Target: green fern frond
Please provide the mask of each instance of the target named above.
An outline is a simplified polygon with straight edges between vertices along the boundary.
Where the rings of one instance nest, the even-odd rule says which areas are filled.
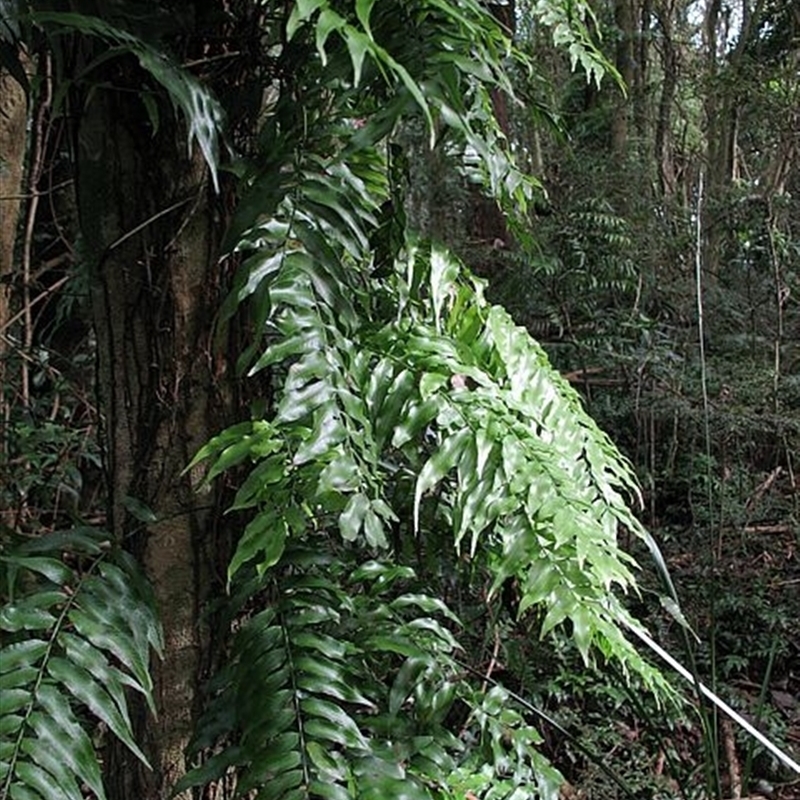
[[[110,554],[106,533],[84,528],[41,537],[2,556],[4,605],[0,611],[0,628],[4,633],[0,659],[0,798],[83,800],[83,783],[101,800],[105,797],[101,776],[97,739],[98,723],[126,745],[145,765],[147,760],[134,739],[125,691],[139,691],[153,709],[152,683],[148,667],[151,648],[161,652],[161,631],[146,587],[131,558]]]
[[[173,105],[184,114],[189,130],[189,144],[196,140],[210,171],[214,187],[218,189],[219,139],[223,117],[222,107],[207,87],[163,52],[129,31],[117,27],[98,17],[73,12],[51,11],[39,11],[32,14],[33,21],[52,35],[76,32],[101,39],[118,48],[123,53],[131,53],[138,59],[141,66],[166,90]],[[147,103],[146,107],[154,128],[158,128],[158,116],[153,103]]]
[[[234,639],[230,663],[212,684],[213,695],[193,748],[207,759],[186,777],[179,788],[201,785],[236,769],[238,794],[254,791],[266,798],[397,796],[399,786],[416,787],[418,795],[426,797],[424,785],[444,784],[456,761],[441,745],[448,742],[456,752],[461,745],[442,725],[456,693],[456,667],[451,657],[458,646],[451,632],[437,617],[455,622],[451,612],[437,599],[404,590],[414,578],[412,570],[370,561],[354,568],[349,557],[326,558],[306,546],[293,545],[262,583],[266,607],[250,616]]]

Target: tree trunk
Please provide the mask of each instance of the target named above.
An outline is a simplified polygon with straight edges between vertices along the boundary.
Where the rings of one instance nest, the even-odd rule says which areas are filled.
[[[634,17],[632,5],[632,0],[615,0],[614,10],[617,38],[615,62],[618,70],[628,91],[634,88],[635,69],[634,50]],[[611,148],[613,156],[619,159],[623,159],[627,153],[628,143],[628,122],[629,104],[626,97],[619,95],[616,101],[611,123]]]
[[[26,142],[27,100],[24,90],[10,74],[0,68],[0,426],[5,431],[8,420],[9,405],[5,393],[8,387],[7,376],[8,337],[12,310],[12,284],[14,276],[14,251],[21,204],[22,184]],[[0,441],[0,457],[5,451],[5,438]]]
[[[659,100],[655,137],[655,159],[658,176],[658,183],[661,197],[668,200],[674,195],[676,188],[676,179],[673,156],[672,109],[677,86],[678,72],[678,57],[673,35],[673,3],[665,3],[657,12],[661,36],[663,80]]]
[[[209,346],[211,321],[219,302],[217,248],[211,196],[202,159],[187,155],[186,140],[164,107],[157,136],[150,131],[137,94],[143,76],[126,61],[113,89],[97,88],[88,100],[79,127],[78,198],[81,225],[87,251],[92,257],[92,310],[98,350],[98,387],[104,420],[109,527],[117,542],[135,554],[152,583],[165,632],[164,660],[153,665],[158,718],[149,720],[140,708],[137,732],[154,769],[149,773],[125,750],[114,750],[107,759],[109,796],[121,800],[166,798],[185,770],[184,751],[193,727],[205,639],[198,613],[211,584],[216,506],[213,496],[198,494],[182,471],[195,451],[219,428],[220,418],[215,416],[215,377]]]

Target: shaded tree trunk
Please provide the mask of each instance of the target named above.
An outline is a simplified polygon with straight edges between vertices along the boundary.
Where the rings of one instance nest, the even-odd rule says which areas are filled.
[[[7,363],[10,321],[12,317],[12,284],[14,277],[14,253],[21,203],[22,185],[26,143],[27,99],[23,89],[14,77],[0,68],[0,425],[4,431],[9,409],[5,395],[7,388]]]
[[[655,135],[655,160],[658,177],[659,192],[663,198],[669,199],[674,195],[676,188],[676,179],[673,155],[672,124],[672,113],[678,78],[678,55],[673,35],[673,23],[674,3],[668,2],[656,11],[661,35],[663,80],[658,103],[658,112]]]
[[[187,156],[185,135],[171,121],[166,107],[157,136],[150,131],[137,94],[143,76],[126,61],[111,89],[99,88],[91,94],[80,122],[77,190],[81,227],[91,261],[92,311],[98,350],[98,389],[104,418],[109,527],[118,543],[135,554],[152,582],[165,632],[164,660],[153,665],[158,717],[146,721],[141,708],[137,733],[154,768],[150,773],[124,750],[115,750],[107,761],[110,797],[122,800],[167,798],[175,781],[185,772],[184,751],[193,727],[205,639],[199,613],[212,581],[217,503],[211,495],[200,496],[182,471],[195,451],[219,428],[213,360],[209,351],[210,327],[219,302],[216,228],[205,166],[200,158]]]
[[[729,191],[738,174],[739,106],[742,100],[741,93],[742,60],[751,35],[761,14],[763,0],[757,0],[752,8],[748,0],[742,0],[740,31],[736,45],[723,61],[720,53],[719,32],[727,33],[729,9],[723,9],[720,0],[710,0],[706,13],[705,25],[708,71],[708,83],[705,102],[706,120],[708,190],[707,194],[709,208],[704,235],[703,260],[706,271],[712,279],[719,275],[725,244],[726,219],[725,208]]]
[[[615,22],[617,33],[615,64],[621,76],[628,91],[634,90],[635,72],[634,43],[634,18],[632,0],[615,0],[614,10]],[[611,149],[614,157],[621,159],[627,154],[628,144],[628,122],[629,104],[626,98],[620,95],[616,101],[611,123]]]

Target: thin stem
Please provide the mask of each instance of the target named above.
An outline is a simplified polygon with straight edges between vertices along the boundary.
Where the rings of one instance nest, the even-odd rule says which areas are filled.
[[[699,178],[696,211],[695,282],[698,323],[698,333],[703,406],[707,507],[712,529],[713,521],[712,457],[710,427],[710,405],[707,381],[707,367],[705,347],[705,330],[703,301],[702,262],[703,205],[704,201],[704,172],[701,168]],[[707,754],[707,776],[710,789],[714,788],[718,793],[720,786],[720,778],[717,745],[718,740],[716,706],[711,717],[706,713],[701,702],[698,709],[705,731],[705,746]],[[710,595],[711,637],[710,635],[712,687],[715,685],[716,670],[715,657],[715,616],[714,591]],[[716,561],[717,549],[712,547],[712,564]],[[694,680],[699,692],[702,686],[695,673]],[[717,548],[721,548],[721,531]]]

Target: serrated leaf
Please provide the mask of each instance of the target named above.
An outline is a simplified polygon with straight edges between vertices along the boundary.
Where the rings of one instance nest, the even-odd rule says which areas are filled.
[[[351,653],[352,648],[347,644],[341,640],[329,635],[317,632],[307,631],[301,631],[292,633],[292,646],[301,649],[312,649],[316,651],[327,659],[342,660]],[[320,663],[316,661],[313,663]]]
[[[23,687],[32,685],[37,679],[40,672],[40,668],[29,666],[22,666],[10,672],[0,675],[0,692],[13,688]],[[2,653],[0,653],[0,659],[2,659]]]
[[[341,781],[346,777],[347,771],[347,767],[341,755],[323,746],[318,742],[312,740],[306,743],[306,751],[311,761],[317,770],[321,773],[321,777],[325,779],[326,785],[330,785],[334,781]]]
[[[2,713],[0,716],[0,739],[9,739],[14,738],[22,726],[25,720],[22,716],[15,714],[10,714]],[[3,775],[0,775],[1,780]]]
[[[317,717],[308,719],[304,723],[304,730],[307,736],[342,746],[353,748],[360,748],[366,746],[360,733],[358,737],[352,735],[350,731],[326,719]]]
[[[371,502],[369,507],[366,511],[364,518],[364,533],[367,544],[372,547],[383,549],[389,545],[385,535],[384,526],[379,515],[375,513]]]
[[[85,640],[68,632],[62,631],[58,637],[58,642],[64,649],[65,655],[70,662],[90,673],[111,696],[116,704],[120,714],[127,718],[127,703],[124,690],[125,685],[145,695],[145,690],[129,675],[110,665],[104,654]]]
[[[293,459],[293,465],[299,466],[308,462],[321,459],[346,438],[346,430],[340,418],[337,407],[333,402],[318,409],[314,415],[313,426],[309,435],[299,446]]]
[[[304,774],[303,770],[293,770],[282,774],[276,777],[271,777],[263,783],[257,796],[257,800],[295,800],[291,793],[291,790],[301,786],[304,778]],[[300,791],[297,795],[298,799],[306,796],[304,792]]]
[[[315,697],[302,698],[300,704],[302,713],[307,717],[304,726],[307,732],[322,738],[331,738],[329,732],[323,735],[319,731],[328,730],[326,726],[315,728],[316,733],[311,733],[310,727],[322,721],[329,723],[337,732],[336,737],[330,740],[352,747],[365,747],[367,743],[363,735],[350,715],[345,712],[341,707],[331,702]]]
[[[343,453],[330,462],[322,471],[319,478],[317,490],[322,494],[330,492],[341,493],[354,491],[360,484],[360,470],[354,458],[348,453]]]
[[[430,667],[430,659],[426,657],[410,657],[404,662],[393,681],[389,696],[389,710],[391,714],[397,714],[418,683],[420,676]]]
[[[396,598],[391,602],[390,607],[394,609],[402,609],[410,607],[418,608],[426,614],[432,614],[436,613],[441,614],[447,618],[460,625],[460,622],[457,616],[441,599],[422,594],[405,594]]]
[[[333,387],[326,381],[316,381],[298,390],[287,392],[284,396],[279,405],[275,419],[277,423],[288,423],[295,422],[309,416],[318,408],[333,399]]]
[[[147,652],[142,652],[128,632],[119,628],[121,620],[112,609],[93,606],[89,609],[72,608],[68,615],[70,622],[75,626],[75,630],[99,649],[113,653],[126,668],[130,670],[148,701],[152,706],[152,681],[149,673]]]
[[[31,700],[32,696],[30,691],[23,689],[14,688],[5,690],[0,695],[0,716],[11,714],[25,707]]]
[[[375,436],[378,447],[382,447],[389,436],[396,428],[399,420],[401,410],[415,387],[416,379],[413,373],[409,370],[402,370],[394,377],[379,406],[373,410],[375,430]]]
[[[50,800],[46,795],[44,797],[23,784],[18,782],[11,784],[10,793],[12,800]]]
[[[83,797],[75,777],[70,771],[49,749],[42,747],[38,739],[28,738],[23,741],[22,750],[36,763],[50,774],[52,779],[69,798],[82,799]]]
[[[29,606],[18,605],[14,606],[6,606],[0,610],[0,629],[11,632],[17,632],[23,630],[49,630],[56,623],[56,617],[45,609]]]
[[[16,763],[14,771],[16,777],[20,779],[30,788],[49,800],[81,800],[81,796],[77,789],[75,794],[67,794],[59,784],[55,781],[54,777],[37,765],[25,760],[21,760]]]
[[[404,411],[394,429],[392,440],[392,447],[399,448],[407,443],[415,440],[428,426],[434,420],[441,410],[442,402],[438,396],[432,396],[420,402],[412,402]]]
[[[323,800],[354,800],[355,796],[343,786],[331,782],[311,781],[310,789],[312,796],[323,798]]]
[[[240,764],[242,759],[242,750],[237,746],[233,745],[213,755],[202,764],[189,770],[173,787],[173,791],[176,795],[196,786],[206,786],[219,779],[228,772],[230,767]]]

